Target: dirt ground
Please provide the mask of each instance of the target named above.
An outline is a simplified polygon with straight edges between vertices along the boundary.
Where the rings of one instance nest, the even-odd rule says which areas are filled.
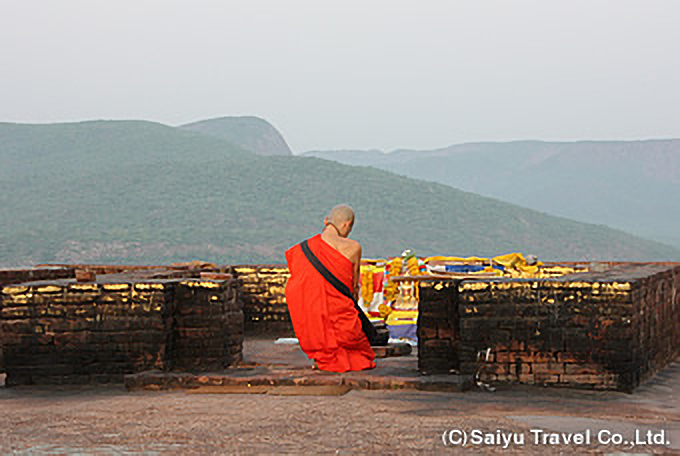
[[[538,454],[680,454],[680,363],[676,362],[631,395],[621,393],[547,389],[516,386],[506,387],[495,392],[471,391],[459,393],[354,390],[342,396],[277,396],[257,394],[188,394],[184,391],[154,392],[148,391],[128,392],[122,387],[59,388],[53,387],[0,387],[0,453],[25,455],[44,454],[359,454],[466,454],[493,453]],[[568,439],[572,433],[587,431],[590,439],[581,444],[552,443],[552,439]],[[518,440],[505,446],[501,434],[509,435]],[[619,437],[625,442],[617,445],[606,444],[608,439]],[[649,433],[650,445],[642,445]]]

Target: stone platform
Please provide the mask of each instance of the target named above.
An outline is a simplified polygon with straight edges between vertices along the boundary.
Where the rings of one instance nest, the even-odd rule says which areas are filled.
[[[203,373],[148,371],[125,376],[125,385],[128,390],[153,390],[194,389],[204,387],[236,386],[253,387],[253,392],[260,391],[256,388],[264,385],[273,386],[345,386],[353,389],[376,390],[392,390],[396,389],[459,392],[468,389],[472,386],[471,377],[456,375],[436,375],[424,376],[419,373],[417,367],[417,350],[406,344],[392,344],[387,347],[375,347],[377,367],[370,370],[341,373],[334,373],[317,370],[297,344],[276,344],[274,340],[262,339],[248,339],[244,342],[243,361],[239,365],[217,372]]]

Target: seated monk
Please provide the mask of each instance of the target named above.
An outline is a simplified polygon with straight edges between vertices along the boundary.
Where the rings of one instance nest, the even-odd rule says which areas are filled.
[[[359,278],[361,247],[358,242],[347,238],[354,225],[354,212],[348,205],[340,205],[335,207],[324,221],[325,226],[322,232],[302,243],[291,247],[285,254],[290,273],[285,292],[288,307],[295,333],[302,349],[316,364],[319,369],[334,372],[342,372],[375,368],[375,354],[363,330],[359,314],[360,310],[355,304],[359,291]],[[328,273],[335,277],[336,287],[329,280]],[[325,277],[319,270],[327,269]]]

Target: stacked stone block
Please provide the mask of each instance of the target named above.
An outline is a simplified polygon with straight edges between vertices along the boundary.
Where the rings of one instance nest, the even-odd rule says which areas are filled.
[[[447,374],[458,372],[459,366],[459,346],[460,342],[458,309],[458,281],[448,281],[446,282],[420,282],[420,303],[419,307],[417,337],[418,335],[418,369],[424,375]]]
[[[167,277],[173,275],[177,278],[184,278],[190,276],[194,277],[199,275],[201,271],[207,269],[200,264],[194,267],[190,264],[168,266],[158,265],[121,265],[99,264],[45,264],[36,266],[36,269],[68,269],[93,272],[97,276],[103,275],[126,274],[137,275],[138,277],[151,275],[160,272]],[[58,277],[47,277],[42,279],[35,278],[31,280],[50,280]],[[215,268],[209,267],[209,271]]]
[[[242,306],[234,280],[220,281],[198,280],[186,280],[178,283],[175,300],[175,315],[173,325],[173,341],[171,366],[172,370],[200,372],[220,370],[242,360],[244,318]]]
[[[122,381],[124,374],[151,369],[163,369],[167,361],[168,330],[172,314],[172,287],[166,284],[146,284],[112,283],[106,284],[56,283],[52,282],[9,286],[2,288],[0,308],[1,345],[5,346],[5,359],[8,385],[49,383],[102,383]]]
[[[290,275],[286,265],[242,265],[233,267],[231,271],[239,281],[240,287],[239,291],[244,307],[245,329],[246,334],[250,336],[256,336],[264,334],[268,336],[276,335],[284,337],[294,337],[294,332],[285,299],[285,286]]]
[[[426,339],[419,344],[419,368],[422,373],[442,373],[454,365],[462,374],[473,375],[484,382],[505,382],[632,391],[644,379],[675,360],[680,352],[680,266],[657,264],[620,265],[603,274],[585,273],[545,280],[503,279],[476,281],[430,283],[421,285],[419,335]],[[454,321],[456,313],[459,318],[460,343],[449,358],[441,347],[447,347],[450,339],[439,335],[441,321]],[[443,315],[443,293],[450,297],[448,320]],[[432,367],[438,362],[442,364],[440,368]]]
[[[468,374],[479,373],[482,381],[495,381],[550,385],[616,388],[619,376],[630,369],[626,359],[616,357],[630,351],[631,336],[629,284],[609,284],[581,282],[510,280],[511,281],[465,282],[459,286],[461,329],[461,372]]]
[[[639,349],[635,361],[639,374],[633,379],[638,382],[647,378],[678,358],[680,354],[680,266],[650,276],[637,281],[632,291],[634,306],[633,321],[636,328],[634,344]]]
[[[75,277],[75,267],[42,267],[40,268],[16,269],[0,269],[0,286],[4,286],[12,284],[39,281],[65,279]]]
[[[125,374],[151,370],[188,370],[195,371],[218,370],[240,361],[243,341],[243,312],[234,280],[146,280],[138,282],[105,281],[98,283],[79,283],[71,281],[29,283],[0,287],[0,346],[4,348],[8,385],[43,384],[68,384],[122,382]]]

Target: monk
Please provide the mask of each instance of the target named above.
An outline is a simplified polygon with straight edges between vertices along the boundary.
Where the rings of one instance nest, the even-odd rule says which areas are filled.
[[[302,349],[318,368],[326,371],[343,372],[375,368],[375,354],[363,330],[359,315],[360,310],[354,305],[359,293],[359,277],[361,253],[361,244],[348,238],[354,224],[354,213],[351,207],[344,205],[334,207],[324,221],[324,228],[322,232],[302,243],[292,247],[285,254],[291,276],[288,281],[285,292],[288,307],[295,333]],[[308,255],[310,251],[326,269],[341,282],[338,287],[346,287],[344,294],[331,284],[314,266]]]

